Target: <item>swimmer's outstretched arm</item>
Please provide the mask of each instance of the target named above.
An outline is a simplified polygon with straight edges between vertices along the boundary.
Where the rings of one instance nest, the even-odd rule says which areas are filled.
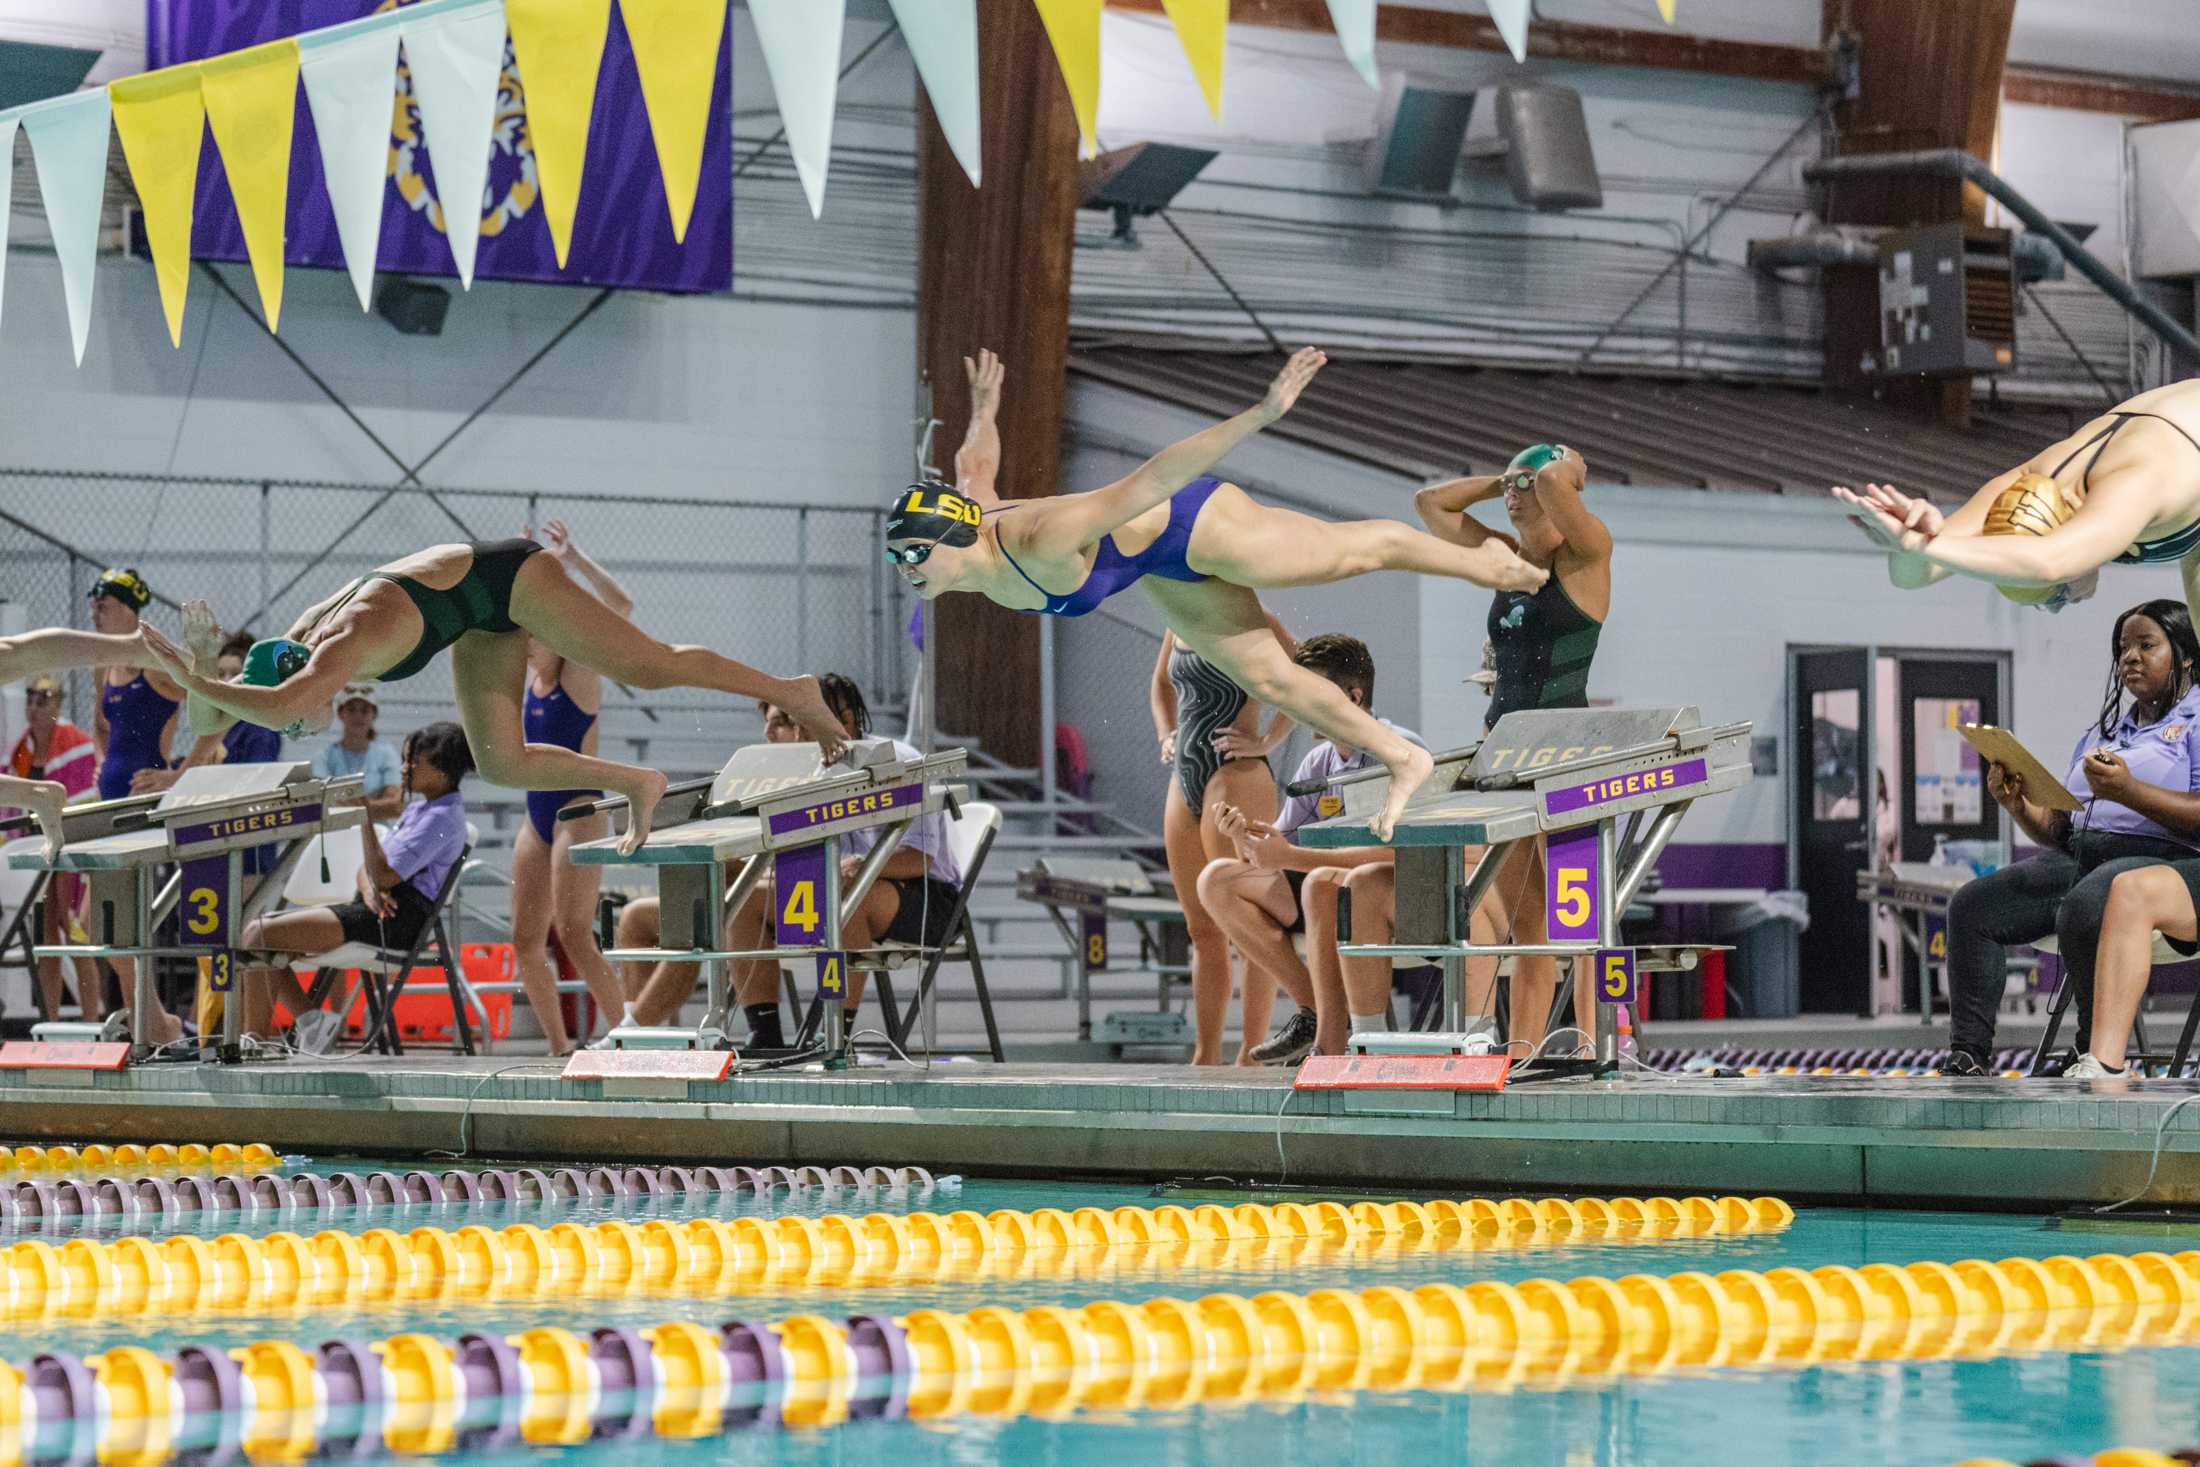
[[[989,507],[1000,503],[994,488],[1001,460],[1001,445],[997,424],[1004,370],[1001,360],[989,349],[981,349],[976,359],[963,359],[971,393],[971,415],[964,442],[957,452],[955,462],[957,492],[966,499]]]
[[[2126,470],[2102,475],[2089,492],[2085,503],[2061,526],[2044,535],[1990,535],[1943,531],[1926,538],[1911,530],[1901,544],[1932,566],[1976,579],[2013,587],[2050,587],[2082,577],[2109,563],[2140,539],[2156,516],[2142,470]],[[1874,511],[1882,531],[1897,527],[1883,509]]]
[[[1032,502],[1034,511],[1025,514],[1021,543],[1038,556],[1064,558],[1080,554],[1089,545],[1170,498],[1248,438],[1283,417],[1327,358],[1310,346],[1295,353],[1271,385],[1261,404],[1158,452],[1127,477],[1101,489]]]
[[[322,717],[336,694],[355,677],[367,649],[355,630],[347,627],[315,646],[305,667],[276,687],[255,687],[206,677],[192,670],[186,653],[150,624],[141,624],[138,634],[157,665],[195,697],[238,719],[268,728],[281,729],[292,723]]]

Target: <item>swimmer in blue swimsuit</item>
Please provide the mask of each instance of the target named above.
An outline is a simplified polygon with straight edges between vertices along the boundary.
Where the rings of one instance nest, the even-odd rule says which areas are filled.
[[[700,646],[671,646],[647,635],[567,572],[563,559],[529,538],[484,543],[439,545],[367,573],[306,612],[284,637],[262,641],[251,649],[243,683],[228,683],[189,672],[182,651],[151,626],[139,634],[161,668],[192,694],[194,728],[217,728],[225,716],[279,729],[321,718],[344,685],[368,678],[390,681],[412,676],[448,647],[462,724],[483,777],[521,791],[605,788],[629,801],[629,822],[620,849],[638,849],[667,782],[660,772],[525,740],[523,700],[529,634],[556,655],[585,666],[614,669],[622,681],[639,688],[700,687],[784,706],[819,740],[828,763],[840,759],[847,740],[811,677],[774,677]],[[185,634],[190,646],[213,619],[204,602],[186,605]]]
[[[2055,610],[2094,594],[2099,569],[2106,564],[2180,564],[2188,605],[2200,598],[2200,381],[2186,380],[2132,398],[1977,491],[1962,509],[1945,516],[1929,502],[1883,484],[1869,484],[1860,492],[1837,486],[1833,495],[1853,508],[1852,521],[1889,553],[1890,577],[1899,588],[1917,589],[1955,573],[1995,583],[2010,599]]]
[[[510,906],[517,975],[554,1056],[564,1054],[589,1035],[567,1033],[548,946],[553,931],[568,962],[586,984],[599,1009],[616,1024],[625,1002],[624,988],[602,952],[596,936],[596,910],[602,867],[574,864],[566,854],[573,843],[599,839],[609,832],[609,817],[601,813],[560,823],[556,815],[567,803],[598,796],[596,789],[530,790],[526,796],[527,821],[515,839],[512,856]],[[596,670],[558,656],[530,637],[523,719],[528,744],[553,746],[586,755],[595,754],[603,678]],[[553,519],[542,528],[546,552],[559,557],[610,609],[627,616],[634,605],[630,593],[571,540],[566,525]]]
[[[999,402],[997,363],[987,391],[979,387],[988,357],[973,369],[972,435],[957,458],[958,486],[921,483],[898,495],[885,523],[886,553],[908,585],[927,601],[950,591],[972,591],[1013,610],[1079,616],[1134,583],[1142,585],[1179,642],[1214,665],[1242,690],[1342,746],[1369,751],[1392,774],[1386,805],[1369,824],[1386,839],[1407,799],[1431,773],[1431,756],[1353,705],[1331,682],[1293,665],[1267,624],[1256,590],[1324,584],[1385,568],[1451,576],[1498,590],[1535,591],[1548,577],[1500,541],[1473,547],[1451,544],[1392,520],[1333,523],[1259,503],[1207,471],[1238,445],[1285,414],[1326,359],[1309,347],[1292,356],[1259,405],[1159,452],[1126,478],[1095,491],[1015,501],[999,501],[991,489],[999,453],[989,417]]]

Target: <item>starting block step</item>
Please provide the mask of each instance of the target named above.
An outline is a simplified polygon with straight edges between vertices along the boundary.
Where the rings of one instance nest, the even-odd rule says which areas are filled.
[[[1510,1055],[1347,1055],[1309,1056],[1298,1069],[1293,1088],[1303,1090],[1407,1089],[1496,1091],[1503,1089],[1511,1063]]]

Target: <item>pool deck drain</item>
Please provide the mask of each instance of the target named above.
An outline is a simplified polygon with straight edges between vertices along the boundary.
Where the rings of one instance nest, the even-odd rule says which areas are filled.
[[[1293,1092],[1287,1073],[1127,1065],[896,1065],[823,1075],[792,1072],[685,1086],[685,1098],[608,1098],[602,1081],[563,1081],[548,1061],[412,1056],[362,1063],[300,1061],[239,1067],[171,1066],[117,1072],[12,1072],[0,1087],[0,1134],[17,1141],[264,1141],[287,1153],[397,1155],[458,1152],[477,1157],[921,1165],[938,1172],[1232,1178],[1311,1185],[1393,1184],[1452,1191],[1773,1193],[1793,1197],[1913,1204],[1961,1199],[2003,1205],[2115,1201],[2140,1190],[2164,1115],[2200,1084],[2155,1082],[2110,1095],[2080,1082],[1816,1077],[1649,1078],[1523,1086],[1500,1093]],[[2151,1200],[2200,1202],[2200,1102],[2170,1114]]]

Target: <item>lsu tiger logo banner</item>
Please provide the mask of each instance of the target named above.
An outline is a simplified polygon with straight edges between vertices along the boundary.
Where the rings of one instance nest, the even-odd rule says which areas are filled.
[[[492,132],[475,273],[478,278],[615,286],[690,293],[727,291],[732,283],[732,154],[730,26],[721,38],[714,99],[702,155],[700,184],[684,245],[674,240],[638,74],[622,19],[614,7],[599,74],[584,175],[567,268],[560,270],[542,208],[526,115],[524,85],[507,40]],[[147,0],[147,68],[153,69],[214,56],[400,7],[401,0]],[[389,166],[377,266],[382,272],[456,276],[409,71],[401,59],[394,81]],[[343,270],[344,259],[325,185],[310,111],[302,87],[296,100],[284,253],[290,265]],[[218,151],[203,152],[194,207],[193,255],[213,260],[244,261],[244,238]]]

